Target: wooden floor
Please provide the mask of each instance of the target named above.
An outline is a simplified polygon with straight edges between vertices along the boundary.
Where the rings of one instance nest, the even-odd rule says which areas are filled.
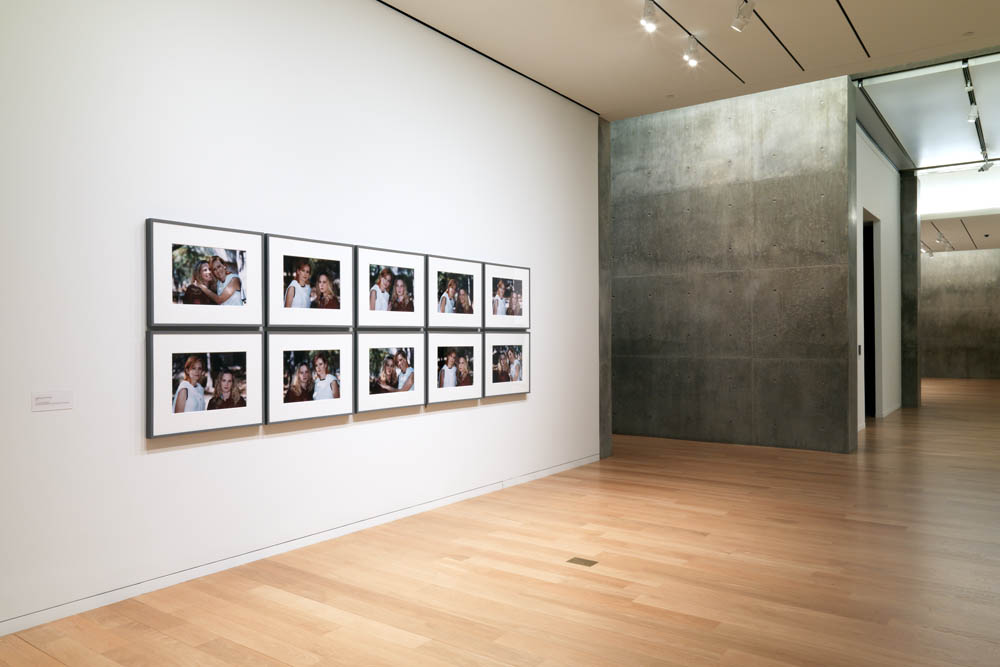
[[[870,427],[856,456],[627,437],[615,438],[615,456],[608,460],[155,592],[0,639],[0,665],[413,665],[418,664],[851,666],[1000,665],[1000,381],[926,381],[923,409],[900,411]],[[566,562],[572,556],[598,561],[592,568]]]

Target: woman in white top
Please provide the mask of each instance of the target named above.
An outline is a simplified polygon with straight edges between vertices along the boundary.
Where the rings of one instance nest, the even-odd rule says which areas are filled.
[[[210,260],[210,267],[217,281],[216,292],[201,286],[202,291],[210,300],[218,305],[244,305],[241,290],[241,281],[237,274],[231,272],[225,261],[220,256],[213,256]]]
[[[493,315],[503,316],[506,315],[507,307],[507,301],[504,296],[505,294],[505,286],[502,279],[497,282],[496,294],[493,299]]]
[[[399,350],[395,356],[396,364],[398,368],[397,385],[395,388],[384,384],[381,385],[386,392],[393,392],[410,391],[414,389],[414,369],[409,365],[407,357],[404,350]]]
[[[438,388],[446,388],[458,386],[456,359],[457,354],[455,349],[448,349],[446,352],[446,360],[445,365],[440,368],[438,382]]]
[[[389,311],[389,288],[392,283],[393,275],[391,271],[388,267],[384,267],[380,272],[376,281],[370,290],[370,310],[377,311]]]
[[[521,380],[521,363],[516,357],[514,350],[508,347],[507,355],[509,364],[509,369],[510,381],[516,382]]]
[[[314,379],[313,400],[340,398],[339,384],[333,374],[329,372],[329,366],[325,354],[317,354],[313,362],[317,379]]]
[[[310,308],[311,304],[311,288],[310,284],[311,266],[307,259],[301,259],[295,267],[293,280],[290,282],[285,294],[285,302],[284,306],[287,308]]]
[[[190,355],[185,362],[184,371],[184,378],[179,385],[173,400],[173,413],[202,411],[206,409],[204,389],[200,383],[204,376],[204,364],[200,355]]]
[[[444,313],[455,313],[455,296],[457,288],[457,284],[456,279],[452,278],[448,280],[445,292],[442,295],[439,302],[439,312]]]

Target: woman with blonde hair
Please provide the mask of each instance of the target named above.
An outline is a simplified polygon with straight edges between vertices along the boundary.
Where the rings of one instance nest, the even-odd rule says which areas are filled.
[[[471,386],[473,383],[473,377],[469,365],[468,360],[464,355],[459,357],[458,362],[457,386]]]
[[[387,355],[384,359],[378,376],[372,383],[370,390],[370,394],[384,393],[391,391],[391,387],[395,386],[397,382],[397,372],[394,355]]]
[[[516,382],[521,380],[521,365],[517,357],[513,348],[508,348],[507,353],[507,357],[510,381]]]
[[[182,300],[184,304],[203,305],[216,305],[214,301],[208,299],[204,294],[202,288],[208,289],[214,292],[216,281],[208,261],[200,261],[196,263],[193,271],[191,283],[187,286]]]
[[[237,274],[231,271],[229,265],[220,256],[213,256],[209,261],[212,274],[217,279],[215,292],[205,287],[201,287],[202,293],[216,305],[240,306],[244,303],[240,278]]]
[[[235,408],[246,407],[246,401],[241,395],[236,385],[236,380],[234,372],[229,369],[223,369],[218,375],[215,384],[215,394],[208,404],[207,410]]]
[[[501,352],[497,365],[494,367],[493,378],[493,383],[510,382],[509,367],[508,359],[505,353]]]
[[[329,275],[325,272],[321,272],[317,277],[316,288],[316,297],[312,304],[312,308],[335,309],[340,309],[340,300],[334,292],[333,285]]]
[[[521,297],[519,293],[513,292],[511,296],[510,303],[510,315],[515,316],[521,316],[522,312]]]
[[[382,387],[385,392],[399,392],[412,391],[414,388],[414,368],[409,365],[409,359],[405,350],[399,348],[395,355],[395,364],[398,371],[396,375],[395,386],[391,383],[385,383]]]
[[[390,311],[413,312],[414,308],[412,297],[409,292],[405,281],[401,278],[397,278],[395,283],[389,308]]]
[[[465,288],[460,288],[458,292],[458,302],[456,306],[456,312],[463,314],[473,314],[474,310],[468,293]]]
[[[385,311],[389,310],[389,301],[390,297],[389,290],[392,283],[393,277],[392,271],[387,267],[383,267],[379,273],[375,282],[370,290],[370,310],[377,311]]]
[[[296,367],[296,371],[285,395],[283,403],[289,403],[300,402],[313,400],[313,386],[312,375],[308,362],[300,362]]]
[[[205,376],[205,366],[201,355],[189,355],[186,360],[184,366],[183,379],[180,383],[173,399],[173,413],[203,411],[207,408],[204,393],[204,388],[201,383]]]

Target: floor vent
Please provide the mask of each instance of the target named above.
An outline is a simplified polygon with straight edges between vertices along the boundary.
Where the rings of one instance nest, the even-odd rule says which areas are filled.
[[[591,567],[597,564],[597,561],[582,558],[578,557],[573,557],[567,561],[568,563]]]

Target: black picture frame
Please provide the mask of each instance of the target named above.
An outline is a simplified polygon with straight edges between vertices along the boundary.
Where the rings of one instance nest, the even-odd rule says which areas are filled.
[[[263,334],[259,331],[245,330],[228,330],[224,331],[199,329],[190,331],[167,330],[146,332],[145,359],[146,376],[145,381],[145,422],[146,428],[145,437],[150,440],[245,427],[259,427],[265,423],[266,397],[263,392],[266,386],[266,347]],[[158,380],[164,379],[156,374],[155,359],[155,340],[160,339],[165,340],[169,337],[194,336],[220,337],[225,334],[257,338],[260,349],[259,363],[260,385],[260,405],[256,419],[214,427],[158,432],[156,425],[156,407],[155,403],[158,393],[154,390]],[[248,355],[248,361],[253,357]]]
[[[146,298],[146,314],[147,328],[157,330],[245,330],[258,329],[264,325],[265,272],[264,243],[264,233],[155,218],[146,218],[145,225]],[[249,294],[255,294],[256,305],[251,305],[246,313],[229,312],[230,318],[213,321],[202,317],[196,317],[193,311],[175,311],[170,307],[180,305],[157,298],[162,286],[157,283],[157,277],[163,278],[166,267],[172,276],[173,266],[163,267],[157,260],[155,238],[160,227],[175,227],[198,230],[192,233],[215,236],[214,232],[250,237],[256,245],[245,252],[255,252],[259,262],[259,279],[248,286]],[[163,315],[173,311],[178,319],[169,322]],[[218,309],[219,315],[228,314],[222,309]],[[233,321],[236,315],[240,316],[237,321]],[[199,311],[203,314],[210,311]],[[241,277],[241,292],[243,287]]]
[[[488,285],[487,278],[489,267],[512,269],[526,272],[528,286],[526,303],[527,307],[527,312],[520,316],[524,318],[521,323],[510,325],[490,319],[493,314],[487,315],[484,303],[484,330],[509,331],[525,331],[531,329],[531,305],[533,299],[531,293],[531,271],[530,267],[490,262],[483,262],[483,282],[484,291],[492,285],[492,279]],[[492,301],[494,291],[485,291],[484,300]]]
[[[331,241],[276,234],[265,234],[264,244],[265,266],[265,326],[270,330],[279,331],[312,330],[325,330],[348,331],[354,328],[357,316],[354,282],[357,274],[355,266],[357,254],[355,245]],[[349,261],[348,271],[341,267],[340,274],[341,281],[346,274],[350,279],[347,290],[342,285],[340,298],[342,309],[347,312],[347,323],[293,323],[275,322],[272,310],[272,282],[271,278],[272,260],[272,239],[279,241],[286,241],[331,246],[345,250]],[[349,293],[349,305],[344,309],[344,293]]]

